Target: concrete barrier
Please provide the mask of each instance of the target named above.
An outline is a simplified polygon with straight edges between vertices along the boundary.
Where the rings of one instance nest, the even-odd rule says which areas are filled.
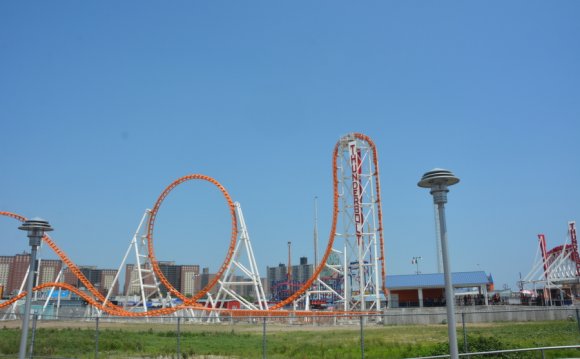
[[[552,307],[534,307],[502,305],[496,305],[492,306],[482,306],[456,307],[456,321],[461,322],[464,317],[466,323],[509,322],[542,321],[561,320],[571,319],[576,320],[576,314],[577,306]],[[442,324],[446,323],[446,307],[437,307],[435,308],[392,308],[384,311],[383,319],[384,325],[415,325]]]

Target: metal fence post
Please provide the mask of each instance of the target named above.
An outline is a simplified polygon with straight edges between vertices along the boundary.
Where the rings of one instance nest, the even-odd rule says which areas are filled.
[[[181,357],[180,352],[180,321],[181,317],[178,316],[177,321],[177,359],[178,359]]]
[[[32,331],[30,347],[29,354],[30,359],[34,358],[33,357],[34,346],[35,340],[36,325],[37,325],[38,314],[35,312],[33,316],[32,327]]]
[[[362,314],[360,317],[360,331],[361,349],[361,358],[364,359],[364,351],[365,353],[364,346],[364,335],[363,324],[364,320]]]
[[[465,319],[465,312],[462,312],[462,324],[463,328],[464,346],[464,353],[468,353],[468,346],[467,335]]]
[[[580,333],[580,309],[576,308],[576,315],[577,323],[579,331]]]
[[[96,319],[95,338],[95,359],[98,359],[99,349],[99,317],[97,314]]]
[[[267,358],[266,351],[266,317],[263,317],[263,331],[262,350],[262,358],[265,359]]]

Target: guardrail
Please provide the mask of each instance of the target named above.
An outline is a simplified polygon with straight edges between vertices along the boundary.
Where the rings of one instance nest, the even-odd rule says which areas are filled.
[[[504,354],[525,352],[538,351],[541,353],[541,357],[545,359],[545,351],[553,350],[570,349],[579,349],[580,345],[568,345],[566,346],[554,346],[546,347],[524,348],[514,349],[500,350],[481,352],[461,353],[458,357],[467,357],[482,356],[498,354]],[[449,358],[451,355],[438,355],[436,356],[409,358],[410,359],[428,359],[445,358]]]

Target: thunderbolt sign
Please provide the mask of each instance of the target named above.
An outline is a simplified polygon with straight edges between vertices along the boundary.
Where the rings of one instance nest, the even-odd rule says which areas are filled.
[[[363,229],[364,217],[361,206],[362,204],[362,180],[360,176],[362,172],[361,163],[360,152],[357,148],[356,141],[351,141],[349,144],[350,159],[352,172],[352,188],[354,204],[353,210],[354,212],[354,218],[357,238],[360,243],[362,235]]]

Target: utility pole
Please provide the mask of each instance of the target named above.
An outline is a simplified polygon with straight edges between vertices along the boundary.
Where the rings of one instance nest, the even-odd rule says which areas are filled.
[[[291,255],[291,241],[289,241],[287,242],[288,246],[288,262],[287,275],[287,279],[290,287],[290,283],[292,279],[292,274]]]
[[[412,258],[412,264],[416,264],[416,274],[420,274],[421,273],[419,269],[419,261],[423,259],[422,258],[421,256],[416,256]]]
[[[315,271],[318,266],[318,229],[317,208],[317,196],[315,196],[314,199],[314,232],[313,236],[314,240],[314,263],[313,270]],[[317,277],[316,284],[316,291],[319,292],[320,290],[320,282]],[[318,299],[320,295],[320,293],[316,293],[316,298]]]

